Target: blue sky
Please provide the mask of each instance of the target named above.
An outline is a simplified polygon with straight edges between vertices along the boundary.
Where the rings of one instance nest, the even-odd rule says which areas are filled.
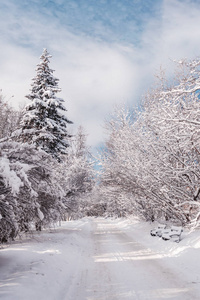
[[[58,0],[51,1],[43,0],[29,0],[31,1],[21,0],[15,1],[10,0],[3,2],[2,0],[1,11],[6,20],[10,16],[10,24],[9,29],[17,32],[20,34],[23,26],[27,24],[27,35],[25,35],[18,41],[23,45],[31,45],[31,38],[28,34],[31,19],[34,17],[34,21],[41,23],[44,26],[48,26],[47,22],[53,22],[57,27],[57,29],[64,28],[77,35],[86,35],[102,41],[113,42],[136,43],[140,42],[140,38],[141,33],[145,28],[148,20],[159,16],[161,11],[162,1],[154,0],[139,1],[137,0]],[[14,35],[10,32],[9,39]],[[29,18],[29,24],[25,23]]]
[[[51,66],[55,71],[54,75],[60,79],[60,86],[62,90],[61,97],[65,99],[68,112],[68,118],[74,122],[74,128],[80,124],[85,128],[88,134],[88,143],[95,147],[104,140],[103,121],[113,109],[114,104],[127,103],[134,106],[141,101],[141,97],[150,87],[154,80],[154,76],[161,65],[170,73],[171,63],[170,59],[193,58],[200,55],[200,1],[188,0],[88,0],[0,0],[0,63],[1,69],[0,76],[1,88],[4,96],[13,104],[25,103],[25,96],[29,91],[31,79],[35,74],[35,68],[43,49],[47,48],[52,55]]]

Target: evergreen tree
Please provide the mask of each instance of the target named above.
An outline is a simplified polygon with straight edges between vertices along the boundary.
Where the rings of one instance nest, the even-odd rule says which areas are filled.
[[[40,58],[41,62],[37,65],[36,72],[37,72],[35,78],[34,76],[30,95],[25,96],[32,102],[26,106],[25,106],[21,123],[21,129],[15,132],[14,136],[17,141],[26,142],[30,144],[34,144],[37,149],[41,149],[50,154],[55,158],[60,159],[60,154],[66,154],[66,150],[69,145],[69,140],[70,136],[67,130],[67,124],[73,123],[63,114],[66,110],[63,104],[64,100],[55,95],[62,90],[58,86],[58,79],[53,76],[54,70],[49,68],[49,60],[51,56],[45,48]]]

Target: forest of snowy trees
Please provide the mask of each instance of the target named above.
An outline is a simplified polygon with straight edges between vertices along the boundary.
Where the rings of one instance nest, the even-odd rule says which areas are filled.
[[[103,195],[109,200],[107,210],[112,214],[124,215],[129,214],[137,214],[148,220],[154,221],[160,219],[167,220],[184,225],[198,226],[200,219],[200,98],[200,60],[196,59],[192,61],[183,60],[176,63],[177,67],[174,78],[168,82],[163,71],[160,72],[159,83],[144,98],[140,109],[132,111],[124,108],[118,108],[106,124],[108,136],[105,150],[101,158],[102,173],[100,185]]]
[[[51,55],[44,49],[31,85],[30,95],[25,96],[30,100],[22,111],[17,111],[8,105],[1,94],[0,99],[0,243],[13,239],[22,232],[29,232],[33,227],[39,230],[55,222],[69,218],[77,218],[85,216],[109,216],[124,217],[130,215],[136,215],[148,221],[165,220],[178,224],[196,227],[200,221],[200,129],[200,59],[190,61],[184,60],[177,62],[177,69],[173,79],[167,80],[162,70],[159,76],[159,82],[144,98],[139,109],[128,109],[124,107],[119,107],[114,110],[112,115],[105,124],[107,135],[104,148],[99,155],[99,167],[94,169],[94,162],[88,148],[84,128],[80,126],[75,134],[71,134],[72,121],[67,118],[63,99],[57,97],[57,93],[61,91],[58,85],[58,79],[53,76],[53,71],[49,66]]]
[[[88,194],[88,199],[94,184],[94,174],[92,162],[89,158],[89,152],[86,145],[86,135],[83,128],[79,127],[77,134],[71,135],[68,127],[73,123],[67,119],[65,112],[67,111],[63,105],[64,100],[57,97],[57,93],[61,91],[58,85],[58,79],[53,76],[53,70],[50,69],[49,64],[51,57],[45,48],[40,58],[41,60],[36,69],[36,75],[32,82],[30,94],[26,97],[31,101],[21,112],[17,112],[6,103],[1,94],[0,101],[0,139],[0,242],[5,242],[15,238],[21,232],[28,232],[34,225],[37,230],[41,230],[43,226],[47,226],[62,219],[66,219],[68,215],[77,217],[82,211],[84,207],[83,200]]]

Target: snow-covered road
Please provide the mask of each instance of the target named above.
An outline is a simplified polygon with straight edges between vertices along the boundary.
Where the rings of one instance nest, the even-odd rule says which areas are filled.
[[[0,250],[0,299],[7,300],[33,300],[37,299],[44,300],[103,300],[166,299],[187,300],[200,299],[199,259],[196,264],[196,271],[188,266],[187,259],[180,259],[181,255],[172,255],[172,250],[176,253],[180,253],[182,246],[175,244],[165,244],[166,242],[153,239],[144,230],[149,226],[128,226],[126,221],[122,221],[99,218],[90,218],[81,220],[64,223],[63,226],[50,231],[43,232],[23,241],[14,242],[11,246],[7,246]],[[171,255],[167,255],[163,248],[155,247],[156,243],[161,243],[168,246],[168,251],[171,251]],[[148,243],[152,241],[154,247],[150,248]]]

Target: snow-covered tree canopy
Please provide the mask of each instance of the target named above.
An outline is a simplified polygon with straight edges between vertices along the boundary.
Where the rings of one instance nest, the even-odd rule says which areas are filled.
[[[200,145],[199,141],[200,123],[200,60],[196,59],[192,61],[183,60],[178,62],[178,71],[175,75],[173,83],[169,84],[164,80],[163,73],[160,79],[160,85],[147,94],[144,100],[142,111],[135,111],[134,115],[122,108],[117,110],[114,115],[106,125],[108,132],[108,139],[106,143],[106,150],[101,159],[102,170],[101,183],[102,189],[107,196],[109,206],[116,215],[122,199],[128,213],[133,207],[136,214],[142,215],[147,221],[162,218],[167,220],[171,219],[184,225],[189,224],[195,226],[200,223],[200,174],[199,170],[200,156]]]
[[[60,154],[66,154],[70,136],[67,129],[67,124],[73,123],[67,119],[65,113],[66,109],[63,104],[64,100],[55,95],[62,90],[58,86],[58,79],[53,76],[53,70],[49,66],[51,56],[45,48],[40,58],[41,62],[37,65],[36,72],[36,76],[34,77],[30,94],[26,96],[32,102],[26,106],[23,112],[23,117],[21,121],[21,128],[14,133],[14,138],[22,142],[27,142],[35,145],[37,149],[41,149],[50,154],[55,158],[59,159]]]
[[[34,146],[27,143],[22,143],[10,141],[0,143],[0,243],[7,241],[11,238],[15,238],[18,233],[22,231],[28,231],[31,223],[35,223],[40,222],[40,227],[42,224],[49,224],[60,219],[65,207],[62,202],[62,198],[64,195],[64,191],[58,183],[52,171],[52,165],[56,163],[59,164],[48,154],[41,150],[37,150]]]
[[[19,122],[20,114],[19,112],[15,110],[8,104],[3,96],[0,90],[0,139],[9,137],[16,128],[17,127]]]
[[[73,136],[72,143],[67,156],[63,159],[62,164],[57,164],[57,167],[55,168],[56,176],[60,184],[65,192],[65,200],[64,204],[69,208],[69,211],[73,212],[73,215],[79,215],[81,210],[83,206],[87,206],[86,203],[88,203],[89,195],[93,189],[95,184],[94,167],[94,163],[91,158],[91,154],[90,154],[86,144],[86,135],[84,132],[83,127],[80,126],[77,131],[77,133]]]

